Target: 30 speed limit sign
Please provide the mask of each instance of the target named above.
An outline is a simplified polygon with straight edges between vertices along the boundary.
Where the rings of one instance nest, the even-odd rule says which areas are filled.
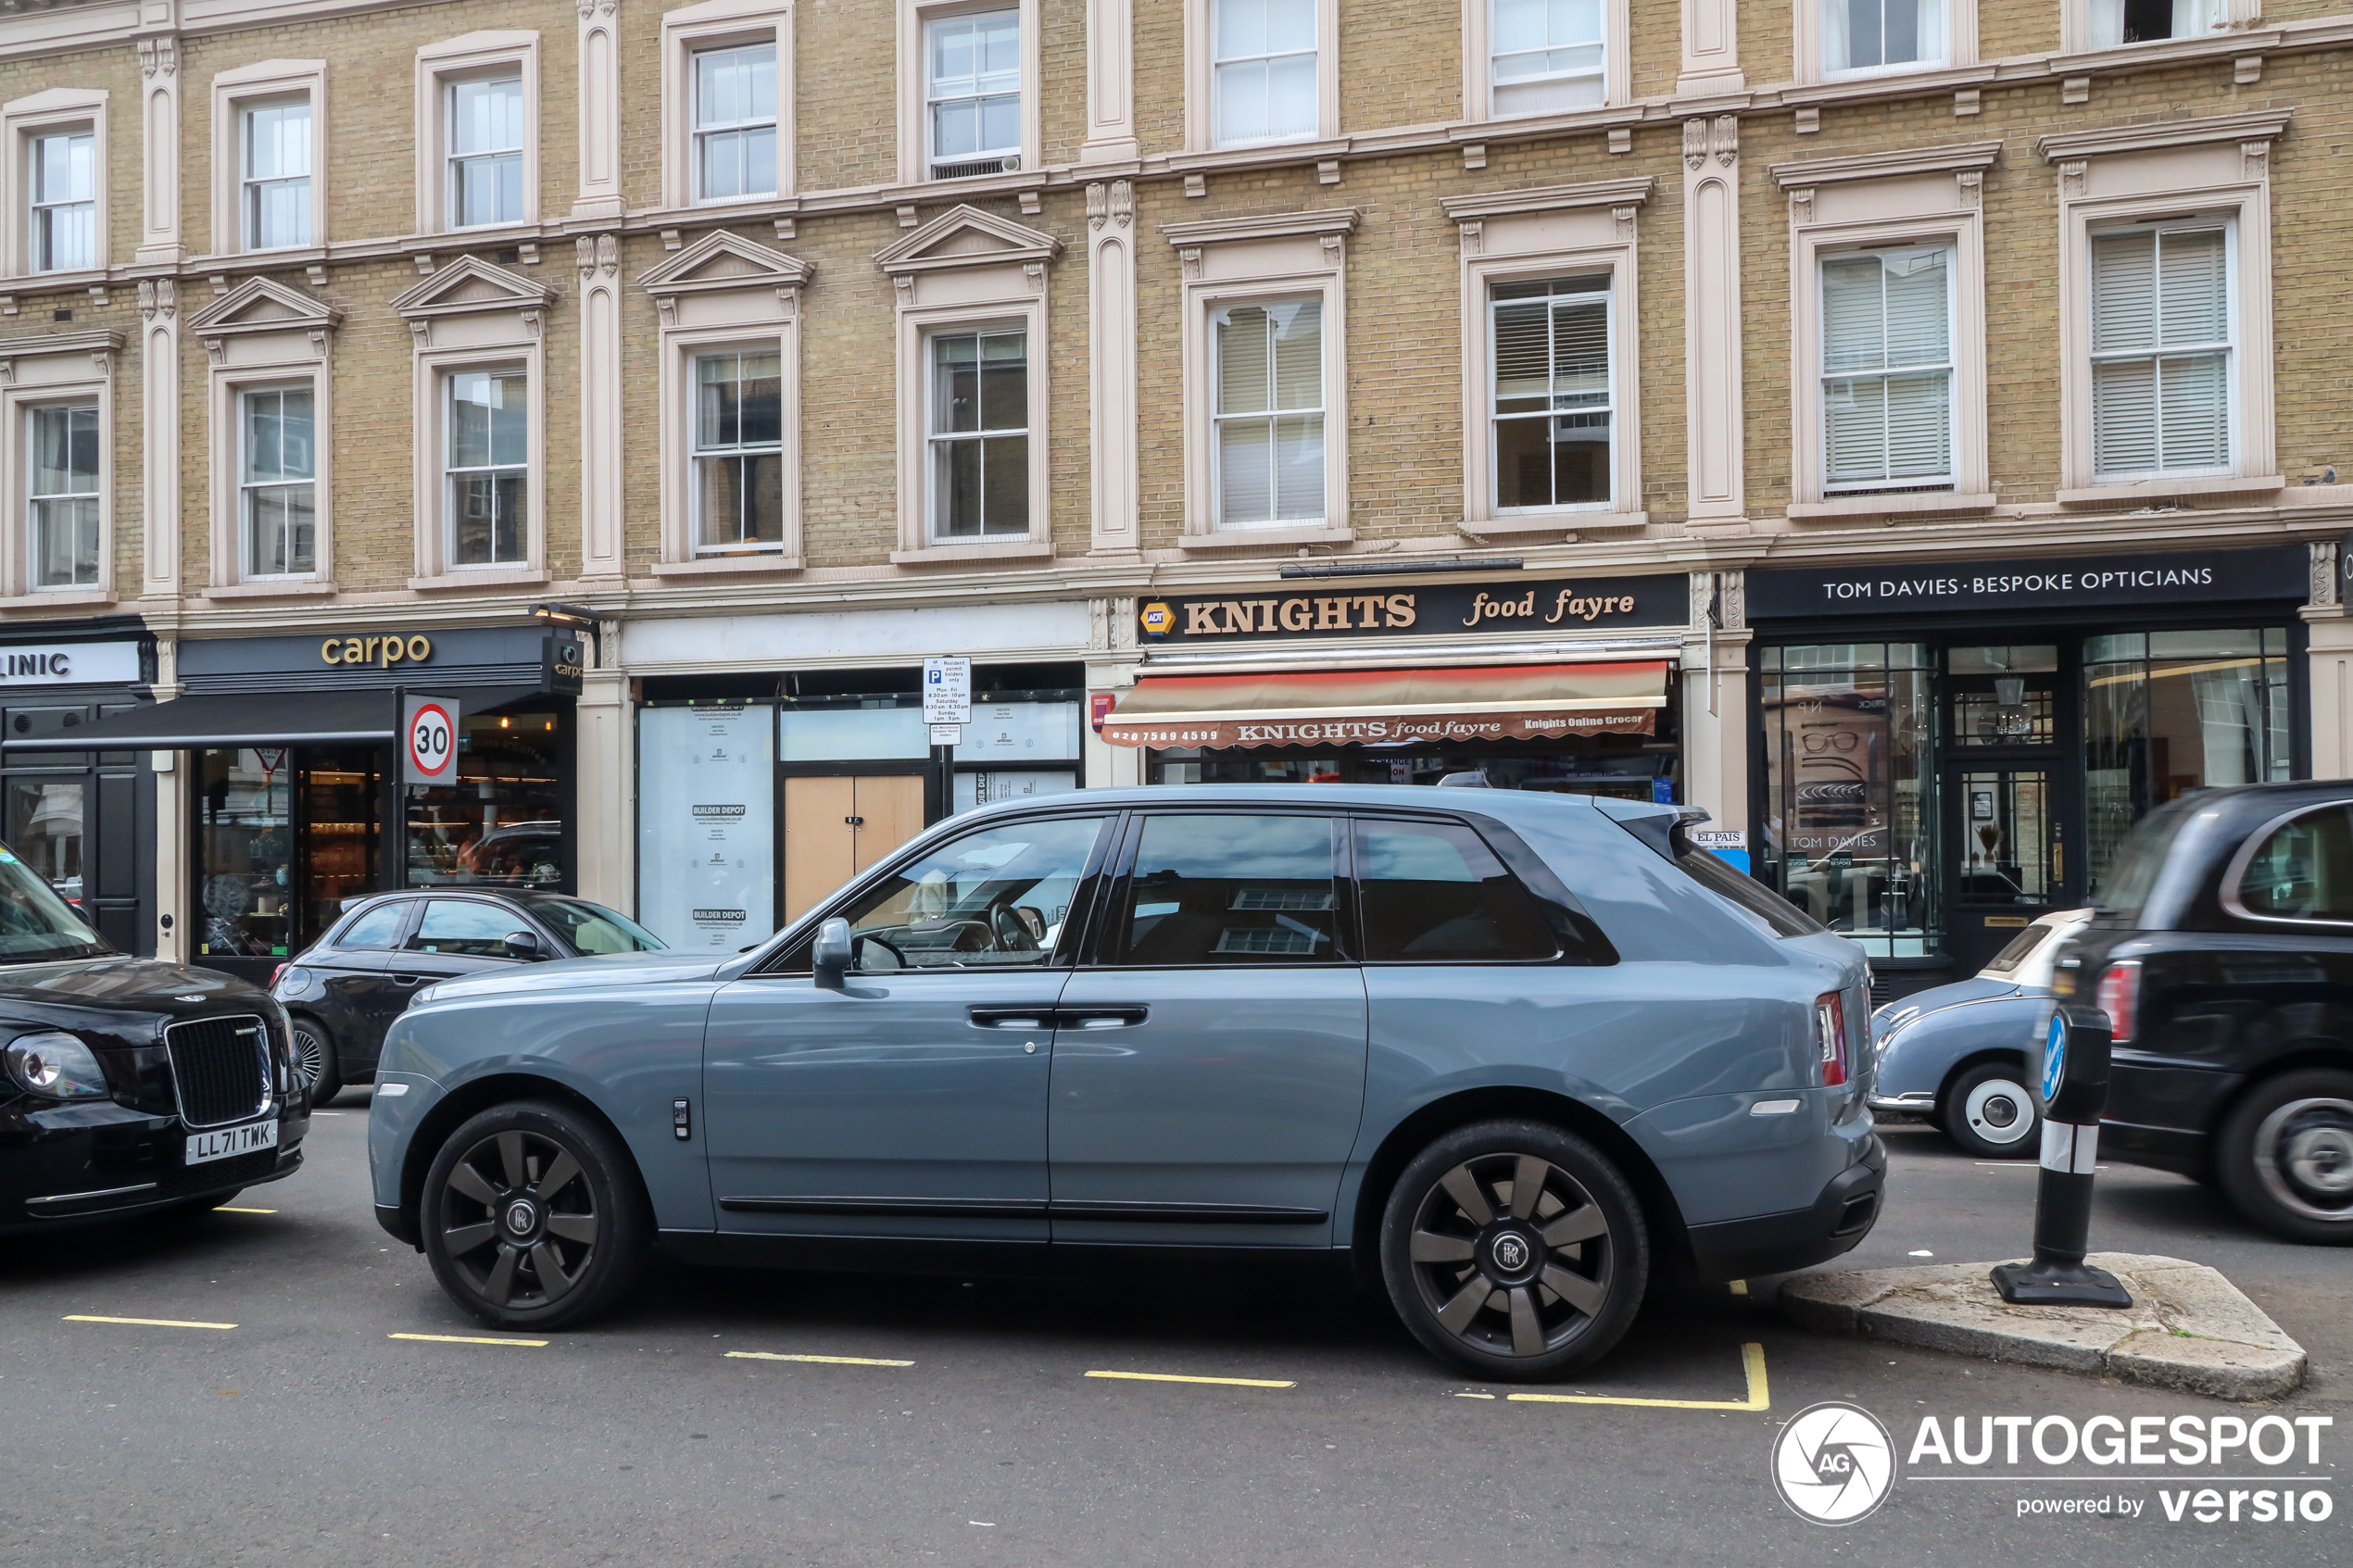
[[[399,740],[402,753],[402,775],[404,784],[435,785],[453,784],[457,780],[459,704],[452,698],[405,695]]]

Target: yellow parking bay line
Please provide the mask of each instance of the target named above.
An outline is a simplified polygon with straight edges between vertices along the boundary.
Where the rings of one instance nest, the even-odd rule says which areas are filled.
[[[113,1324],[215,1330],[232,1330],[239,1325],[233,1323],[220,1323],[155,1319],[151,1318],[67,1314],[61,1321]]]
[[[884,1367],[910,1367],[915,1364],[912,1361],[849,1357],[812,1354],[746,1351],[730,1351],[723,1353],[727,1358],[794,1362]]]
[[[1291,1388],[1296,1383],[1290,1380],[1273,1380],[1114,1371],[1088,1371],[1083,1375],[1092,1378],[1198,1385],[1211,1385],[1269,1388]]]
[[[540,1339],[510,1338],[404,1333],[391,1333],[386,1337],[396,1340],[477,1345],[512,1346],[527,1348],[546,1348],[550,1341]]]
[[[1770,1403],[1766,1364],[1761,1343],[1746,1343],[1743,1348],[1748,1391],[1744,1400],[1718,1401],[1529,1393],[1513,1393],[1504,1397],[1510,1401],[1562,1403],[1695,1410],[1761,1411],[1769,1408]]]

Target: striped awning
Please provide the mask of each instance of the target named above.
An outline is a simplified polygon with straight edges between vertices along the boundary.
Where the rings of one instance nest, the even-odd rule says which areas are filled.
[[[1101,724],[1101,736],[1112,744],[1159,748],[1454,743],[1482,740],[1551,739],[1591,734],[1653,735],[1665,700],[1668,666],[1664,660],[1453,669],[1348,671],[1225,675],[1145,677],[1124,695]]]

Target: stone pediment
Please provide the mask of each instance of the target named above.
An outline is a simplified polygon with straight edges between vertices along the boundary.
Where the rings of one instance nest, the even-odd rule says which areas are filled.
[[[189,318],[187,325],[217,356],[221,340],[229,337],[262,333],[299,333],[310,336],[323,349],[325,337],[339,325],[344,316],[342,309],[265,276],[252,276]]]
[[[637,280],[639,286],[665,305],[681,295],[773,287],[783,298],[808,282],[816,268],[811,263],[721,229],[707,234],[644,273]]]
[[[557,297],[555,289],[467,254],[436,270],[392,301],[392,309],[415,324],[435,317],[509,309],[526,313],[535,320]]]
[[[1057,257],[1064,246],[1059,238],[965,204],[949,210],[876,254],[877,267],[896,278],[939,270],[1011,264],[1039,265]]]

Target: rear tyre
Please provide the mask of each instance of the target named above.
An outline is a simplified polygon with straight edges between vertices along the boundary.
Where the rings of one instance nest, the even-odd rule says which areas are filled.
[[[452,1299],[484,1323],[507,1329],[555,1329],[584,1322],[619,1302],[641,1277],[652,1234],[649,1207],[633,1161],[619,1139],[599,1123],[566,1107],[546,1102],[515,1102],[483,1111],[456,1129],[438,1150],[427,1173],[418,1216],[425,1250],[438,1282]]]
[[[2215,1151],[2217,1184],[2234,1208],[2256,1224],[2293,1240],[2326,1245],[2353,1245],[2353,1072],[2321,1069],[2292,1072],[2258,1085],[2222,1122]]]
[[[1973,1065],[1956,1079],[1940,1107],[1940,1121],[1950,1137],[1963,1149],[1982,1159],[2023,1158],[2038,1152],[2039,1110],[2023,1069],[2012,1063],[1994,1061]]]
[[[331,1033],[313,1018],[297,1015],[293,1021],[292,1038],[295,1068],[297,1078],[308,1092],[310,1105],[315,1108],[328,1104],[342,1088],[339,1054]]]
[[[1409,1331],[1432,1353],[1489,1381],[1555,1379],[1598,1360],[1615,1346],[1630,1325],[1645,1290],[1650,1262],[1649,1236],[1637,1198],[1617,1167],[1592,1147],[1558,1127],[1534,1122],[1499,1121],[1468,1125],[1438,1138],[1410,1162],[1390,1192],[1380,1228],[1380,1263],[1390,1299]]]

